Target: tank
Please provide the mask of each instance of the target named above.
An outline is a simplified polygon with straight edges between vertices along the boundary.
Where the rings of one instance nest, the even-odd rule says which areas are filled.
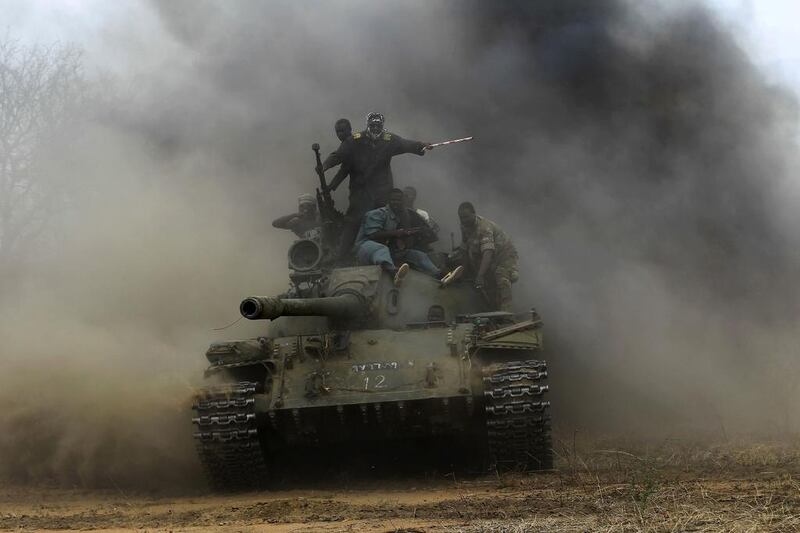
[[[240,312],[246,319],[264,321],[263,335],[256,338],[212,343],[207,352],[206,386],[195,394],[193,405],[194,440],[213,489],[236,490],[268,486],[275,468],[287,454],[303,448],[312,456],[333,449],[381,449],[389,443],[445,442],[464,449],[469,468],[491,470],[540,470],[553,468],[546,363],[542,357],[542,321],[534,309],[521,316],[489,309],[483,295],[464,279],[442,289],[437,280],[411,270],[400,287],[394,286],[392,277],[377,266],[341,266],[325,258],[327,247],[314,238],[297,241],[289,251],[290,287],[287,293],[276,297],[252,296],[241,301]]]

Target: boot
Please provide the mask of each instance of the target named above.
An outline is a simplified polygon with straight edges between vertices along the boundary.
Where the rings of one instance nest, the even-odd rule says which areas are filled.
[[[410,268],[407,263],[403,263],[397,270],[394,277],[394,283],[395,287],[400,287]]]
[[[440,287],[443,288],[447,286],[460,278],[464,270],[464,266],[458,266],[453,270],[447,273],[440,281]]]

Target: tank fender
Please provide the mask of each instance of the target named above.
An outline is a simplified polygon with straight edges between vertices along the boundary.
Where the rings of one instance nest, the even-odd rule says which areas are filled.
[[[206,357],[212,366],[218,366],[258,361],[269,358],[272,350],[270,340],[265,337],[260,337],[255,339],[239,340],[220,342],[215,342],[210,345],[206,353]]]
[[[503,328],[485,333],[479,337],[476,344],[478,348],[497,348],[529,350],[542,348],[542,331],[540,325],[531,321],[527,321]]]

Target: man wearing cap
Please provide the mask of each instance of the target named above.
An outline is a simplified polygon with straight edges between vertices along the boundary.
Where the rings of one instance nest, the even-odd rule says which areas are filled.
[[[349,205],[340,242],[340,256],[347,254],[351,248],[363,216],[368,211],[386,203],[390,191],[394,186],[390,164],[393,156],[408,153],[423,155],[430,147],[429,143],[407,140],[385,130],[383,114],[372,112],[367,117],[367,123],[364,131],[354,133],[342,142],[339,148],[328,156],[322,167],[323,171],[339,165],[346,165],[349,170]],[[342,181],[333,180],[336,186]]]
[[[303,194],[298,197],[298,212],[283,216],[276,219],[272,222],[273,227],[280,229],[292,230],[299,238],[307,238],[313,231],[321,226],[317,208],[316,199],[310,194]]]

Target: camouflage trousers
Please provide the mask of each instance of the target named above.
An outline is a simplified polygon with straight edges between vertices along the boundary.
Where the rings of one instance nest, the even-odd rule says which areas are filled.
[[[512,310],[512,284],[516,282],[519,278],[518,263],[518,257],[515,252],[506,257],[499,258],[496,264],[492,265],[490,272],[491,278],[487,287],[488,296],[497,310],[511,312]]]

